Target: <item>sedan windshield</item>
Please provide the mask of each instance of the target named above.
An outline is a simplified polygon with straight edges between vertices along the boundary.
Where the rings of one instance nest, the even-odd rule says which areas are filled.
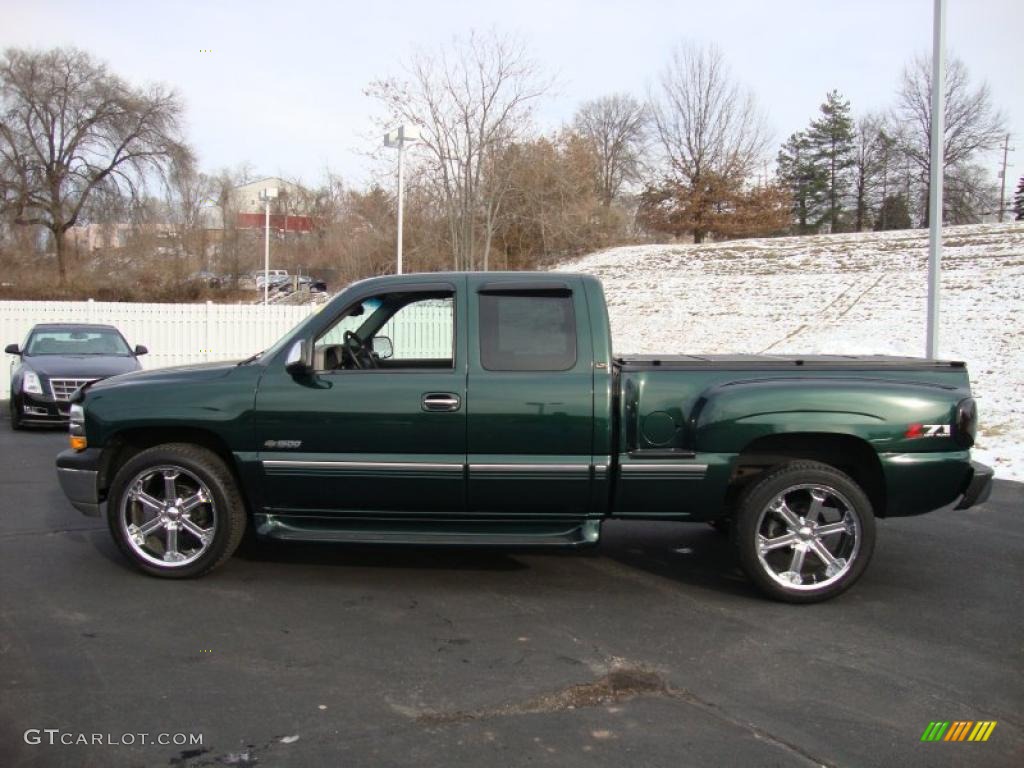
[[[37,355],[100,355],[127,356],[131,354],[129,347],[117,331],[102,329],[63,329],[61,330],[47,330],[33,332],[26,345],[25,354],[32,356]]]

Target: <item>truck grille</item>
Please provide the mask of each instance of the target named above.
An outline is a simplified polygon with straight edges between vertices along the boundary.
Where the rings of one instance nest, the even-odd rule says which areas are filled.
[[[51,392],[55,401],[68,401],[72,395],[78,388],[87,383],[96,380],[95,378],[84,378],[80,379],[64,378],[51,378],[50,383]]]

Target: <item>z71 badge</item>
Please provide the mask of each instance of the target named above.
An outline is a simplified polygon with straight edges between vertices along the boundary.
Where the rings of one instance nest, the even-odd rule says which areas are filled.
[[[905,434],[905,438],[946,437],[951,437],[952,426],[947,424],[920,424],[916,423],[910,425]]]

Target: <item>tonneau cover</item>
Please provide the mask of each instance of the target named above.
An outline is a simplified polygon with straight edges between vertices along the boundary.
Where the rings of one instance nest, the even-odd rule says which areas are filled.
[[[674,369],[691,369],[722,368],[742,370],[798,367],[847,370],[932,369],[965,368],[965,363],[961,361],[943,361],[920,358],[877,355],[756,355],[752,354],[728,355],[649,355],[628,354],[615,357],[615,363],[626,370],[640,370],[653,368]]]

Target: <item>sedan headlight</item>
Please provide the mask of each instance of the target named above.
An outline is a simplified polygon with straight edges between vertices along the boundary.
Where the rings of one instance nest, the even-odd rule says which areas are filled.
[[[39,375],[32,371],[27,371],[23,373],[22,388],[23,392],[30,394],[42,395],[43,391]]]

